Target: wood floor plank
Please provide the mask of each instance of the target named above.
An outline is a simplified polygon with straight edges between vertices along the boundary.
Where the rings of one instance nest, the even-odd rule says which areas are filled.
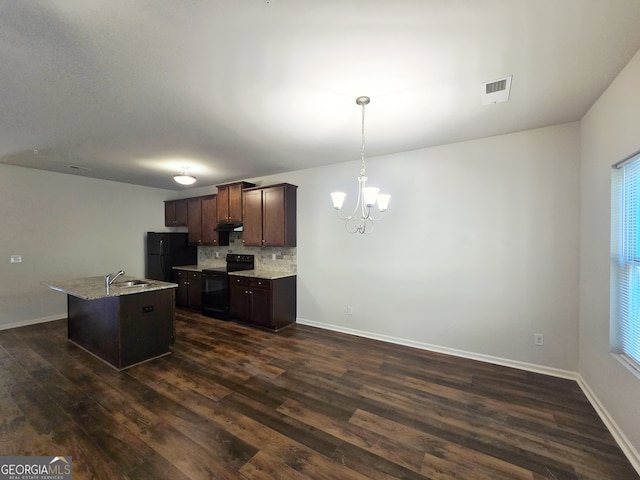
[[[391,438],[381,436],[376,432],[362,428],[358,424],[340,422],[313,411],[299,402],[292,400],[288,400],[278,408],[279,412],[286,414],[320,430],[324,431],[337,438],[367,451],[386,458],[396,464],[419,473],[420,471],[424,454],[409,443],[400,444]]]
[[[0,331],[0,454],[27,455],[73,455],[74,479],[192,479],[391,480],[396,479],[533,480],[640,480],[576,382],[300,325],[290,326],[277,334],[176,309],[176,339],[171,355],[119,372],[66,340],[66,320]]]
[[[533,477],[531,472],[499,459],[441,439],[435,436],[364,411],[358,410],[350,420],[351,424],[357,425],[390,439],[398,439],[409,448],[416,448],[425,453],[420,471],[430,477],[438,478],[461,473],[469,476],[473,471],[473,478],[492,480],[529,480]]]
[[[243,477],[249,480],[309,480],[309,477],[285,465],[271,456],[263,452],[259,452],[238,471]]]

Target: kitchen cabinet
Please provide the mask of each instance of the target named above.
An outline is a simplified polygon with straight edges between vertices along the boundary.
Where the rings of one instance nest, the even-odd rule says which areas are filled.
[[[296,318],[296,275],[273,279],[265,279],[230,275],[230,315],[233,319],[256,326],[276,331],[295,322]]]
[[[188,214],[187,199],[182,199],[178,200],[164,201],[165,209],[165,226],[187,226],[188,218]]]
[[[244,189],[244,213],[243,242],[245,246],[296,247],[296,200],[297,186],[284,183],[265,187]]]
[[[197,272],[188,270],[183,270],[175,269],[175,281],[178,285],[176,292],[176,306],[187,308],[194,310],[201,310],[202,304],[202,277],[201,272]]]
[[[202,201],[201,197],[196,197],[187,199],[188,213],[188,220],[187,224],[188,230],[188,243],[194,245],[202,245]]]
[[[217,186],[217,219],[218,223],[243,223],[243,198],[242,193],[245,188],[255,187],[255,184],[244,182],[236,182],[229,184],[221,185]]]
[[[230,316],[234,319],[247,323],[250,323],[251,316],[250,312],[251,310],[249,292],[250,284],[250,280],[247,278],[236,277],[230,276],[229,295],[230,300],[229,305]]]
[[[212,246],[220,246],[229,245],[229,232],[219,232],[216,230],[217,224],[217,195],[206,195],[208,196],[196,197],[187,199],[188,213],[188,238],[189,244],[195,245]]]
[[[220,246],[229,245],[229,232],[218,232],[216,229],[218,223],[217,220],[217,195],[202,196],[202,207],[201,211],[202,215],[202,225],[201,229],[202,233],[202,245],[215,246]]]

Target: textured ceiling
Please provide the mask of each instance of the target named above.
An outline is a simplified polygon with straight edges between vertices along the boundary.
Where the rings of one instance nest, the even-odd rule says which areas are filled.
[[[188,164],[200,186],[359,159],[361,110],[355,103],[356,96],[367,95],[372,99],[366,111],[367,157],[579,120],[640,47],[640,2],[636,0],[393,0],[327,0],[320,2],[297,0],[56,0],[0,1],[0,162],[4,163],[168,189],[182,189],[170,177]],[[513,74],[510,102],[481,106],[481,83]]]

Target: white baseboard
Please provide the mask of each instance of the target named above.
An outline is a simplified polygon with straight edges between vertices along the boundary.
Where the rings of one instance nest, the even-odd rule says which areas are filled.
[[[582,376],[578,375],[577,381],[582,390],[618,444],[627,458],[640,476],[640,454],[631,443],[615,421],[613,419],[594,393],[590,388]]]
[[[67,314],[62,314],[58,315],[25,320],[8,324],[0,324],[0,330],[22,327],[24,326],[48,322],[67,318]]]
[[[329,324],[298,318],[297,323],[329,330],[382,341],[389,343],[411,347],[423,350],[431,351],[484,362],[552,376],[572,380],[577,380],[579,376],[577,372],[565,370],[498,357],[455,349],[384,335],[342,327],[337,325]]]
[[[584,380],[579,373],[560,369],[486,355],[419,342],[347,328],[335,325],[298,318],[296,323],[333,331],[386,342],[460,357],[484,362],[548,375],[576,381],[620,447],[623,452],[634,468],[640,475],[640,456],[636,450]]]

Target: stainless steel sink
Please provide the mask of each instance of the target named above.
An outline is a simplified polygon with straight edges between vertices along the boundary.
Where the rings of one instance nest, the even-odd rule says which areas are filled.
[[[126,281],[116,282],[111,285],[112,287],[123,288],[143,287],[149,285],[149,282],[147,282],[143,280],[133,280],[131,281]]]

